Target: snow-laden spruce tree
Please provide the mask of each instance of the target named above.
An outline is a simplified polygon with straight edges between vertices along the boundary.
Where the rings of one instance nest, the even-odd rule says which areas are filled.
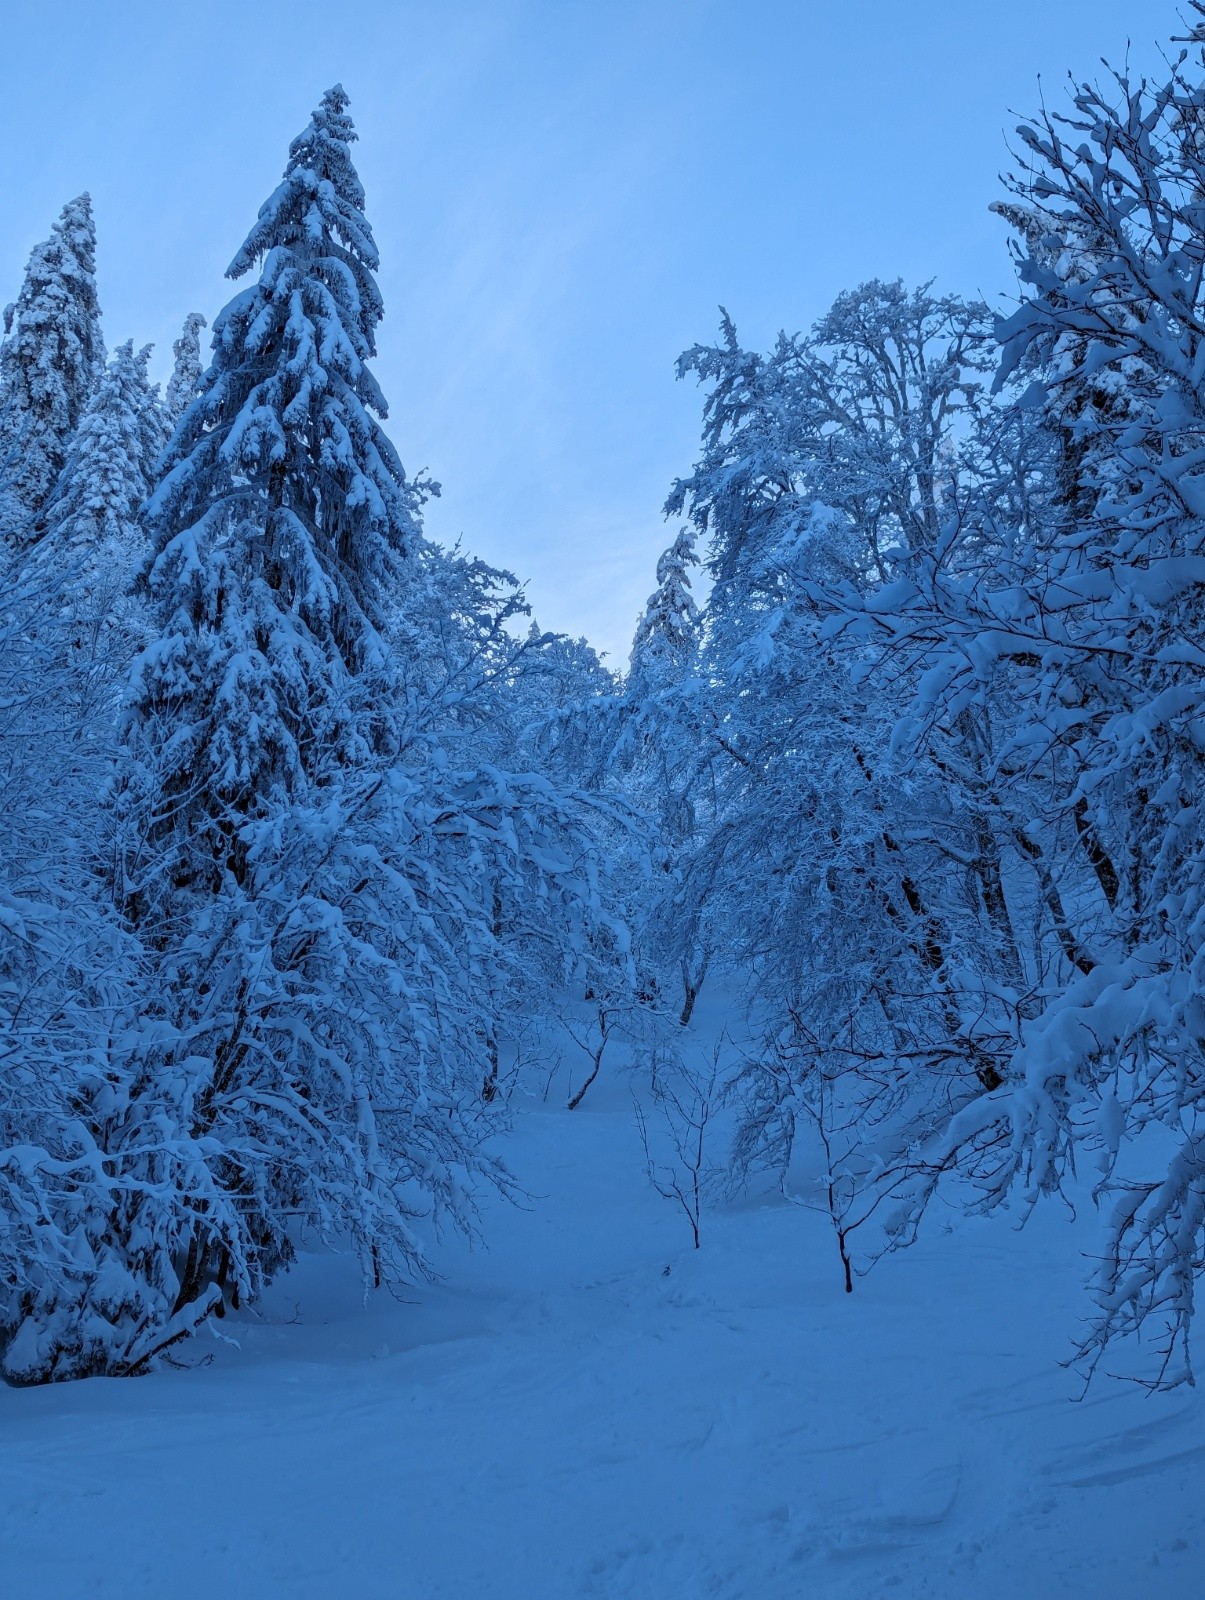
[[[189,1306],[193,1322],[257,1289],[291,1257],[299,1228],[355,1248],[371,1282],[422,1269],[423,1249],[413,1221],[433,1213],[470,1225],[472,1174],[496,1169],[480,1155],[486,1087],[498,1077],[496,1001],[525,938],[570,972],[597,916],[597,874],[590,847],[547,780],[455,765],[454,706],[490,650],[477,577],[447,567],[424,545],[418,516],[425,486],[407,478],[379,423],[385,405],[368,367],[381,314],[373,241],[349,147],[355,136],[342,89],[331,90],[291,149],[285,175],[229,270],[259,275],[215,320],[212,362],[174,434],[147,514],[156,549],[147,584],[159,634],[134,665],[123,768],[113,807],[116,900],[155,960],[154,1012],[181,1047],[164,1075],[184,1086],[187,1136],[207,1150],[208,1170],[241,1221],[237,1240],[188,1203],[189,1246],[178,1254],[177,1320]],[[524,927],[499,926],[498,903],[523,906]],[[439,620],[419,615],[442,597],[461,614]]]
[[[86,194],[66,204],[48,239],[32,251],[18,300],[5,311],[5,340],[0,349],[0,451],[11,447],[17,456],[9,480],[20,515],[6,536],[19,544],[41,536],[43,510],[63,467],[71,439],[103,366],[104,355],[95,272],[96,235],[90,199]]]
[[[197,393],[204,368],[201,352],[201,331],[208,326],[205,318],[200,312],[191,312],[186,317],[180,337],[173,342],[173,370],[164,394],[163,411],[168,427],[174,427]]]
[[[697,642],[698,607],[693,597],[689,570],[696,563],[694,529],[684,528],[658,559],[656,571],[657,587],[650,596],[637,625],[630,654],[628,681],[629,692],[651,693],[682,678]]]
[[[151,346],[136,351],[131,340],[116,349],[100,375],[82,417],[46,511],[47,529],[63,547],[92,548],[107,539],[133,537],[142,507],[156,479],[155,473],[166,439],[156,386],[147,377]]]
[[[260,266],[257,281],[234,298],[214,321],[212,361],[196,399],[170,445],[152,511],[155,527],[164,531],[228,521],[252,513],[265,523],[265,575],[280,582],[304,622],[345,674],[388,675],[381,633],[408,554],[420,541],[418,514],[427,487],[408,479],[379,422],[388,409],[368,365],[383,310],[375,276],[378,259],[349,145],[356,138],[342,89],[329,90],[307,130],[293,142],[284,177],[227,271],[235,279]],[[364,736],[348,727],[354,745]]]
[[[212,362],[170,445],[148,517],[157,550],[148,585],[160,634],[135,665],[117,817],[116,894],[125,914],[159,960],[159,1006],[186,1038],[192,1129],[207,1141],[219,1184],[237,1199],[244,1230],[234,1254],[198,1214],[182,1271],[180,1297],[199,1301],[216,1282],[228,1297],[254,1289],[292,1253],[292,1229],[305,1222],[353,1240],[374,1276],[415,1264],[420,1251],[405,1219],[434,1199],[464,1212],[457,1171],[471,1161],[476,1073],[466,1098],[439,961],[447,956],[437,887],[411,883],[397,863],[428,822],[415,784],[388,764],[396,743],[395,680],[382,623],[417,542],[421,489],[409,481],[379,424],[385,405],[368,368],[381,315],[376,252],[349,146],[355,136],[342,89],[332,89],[291,147],[285,175],[232,264],[231,276],[260,272],[215,320]]]
[[[130,654],[139,637],[141,607],[131,594],[134,578],[149,553],[141,517],[165,438],[156,390],[148,381],[149,346],[136,353],[131,341],[115,350],[95,388],[73,438],[60,477],[43,513],[46,532],[37,549],[36,565],[55,569],[59,590],[70,613],[76,668],[87,678],[100,680],[128,667]]]
[[[657,584],[637,622],[621,699],[616,706],[613,760],[623,774],[623,788],[651,823],[656,844],[655,867],[642,886],[644,903],[632,919],[640,926],[639,950],[644,986],[667,994],[672,981],[681,980],[680,1023],[688,1024],[713,954],[704,921],[680,896],[683,859],[697,838],[701,815],[707,812],[708,785],[697,780],[708,768],[708,757],[700,748],[701,683],[693,674],[701,638],[699,608],[693,597],[690,570],[696,563],[695,530],[687,525],[657,560]]]

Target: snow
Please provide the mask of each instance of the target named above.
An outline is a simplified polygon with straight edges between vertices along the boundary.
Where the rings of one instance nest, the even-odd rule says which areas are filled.
[[[1202,1400],[1191,1390],[1154,1395],[1105,1378],[1080,1402],[1075,1377],[1058,1366],[1076,1326],[1094,1221],[1048,1205],[1019,1233],[1003,1218],[939,1222],[911,1251],[885,1260],[846,1297],[827,1218],[774,1195],[708,1211],[697,1254],[683,1218],[648,1187],[625,1075],[609,1067],[576,1113],[520,1095],[505,1158],[530,1195],[522,1208],[497,1201],[484,1214],[488,1249],[444,1241],[441,1284],[363,1303],[353,1263],[311,1254],[270,1292],[262,1317],[223,1324],[239,1346],[201,1338],[185,1349],[188,1366],[137,1380],[96,1380],[0,1393],[0,1542],[7,1593],[65,1600],[213,1595],[549,1600],[573,1596],[787,1600],[857,1596],[1197,1600],[1205,1590]]]

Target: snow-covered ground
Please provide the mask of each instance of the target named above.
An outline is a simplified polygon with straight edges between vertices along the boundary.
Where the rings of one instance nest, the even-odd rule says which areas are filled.
[[[1082,1308],[1078,1287],[1092,1232],[1053,1207],[1017,1236],[1004,1221],[961,1223],[880,1266],[847,1298],[825,1218],[793,1204],[752,1202],[707,1215],[698,1254],[682,1219],[647,1187],[624,1082],[603,1077],[577,1112],[521,1104],[508,1160],[533,1197],[525,1210],[494,1204],[485,1219],[489,1250],[445,1244],[442,1285],[363,1306],[354,1271],[335,1258],[311,1256],[275,1290],[267,1318],[234,1327],[241,1348],[204,1340],[188,1356],[208,1363],[149,1377],[0,1393],[0,1590],[41,1600],[187,1600],[200,1596],[399,1597],[403,1600],[555,1600],[572,1596],[778,1600],[931,1596],[984,1600],[1200,1600],[1205,1593],[1205,1410],[1193,1391],[1155,1396],[1103,1380],[1078,1404],[1075,1378],[1057,1367]]]

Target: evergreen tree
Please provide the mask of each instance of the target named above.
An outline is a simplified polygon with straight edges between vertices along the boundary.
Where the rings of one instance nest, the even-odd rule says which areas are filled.
[[[11,487],[27,525],[9,530],[9,537],[19,542],[38,537],[44,529],[43,511],[65,462],[70,441],[101,371],[104,357],[95,275],[95,232],[90,198],[85,194],[65,206],[48,240],[33,249],[17,302],[5,312],[6,339],[0,350],[0,385],[4,410],[0,419],[0,448],[15,447],[18,459],[11,476]]]
[[[264,543],[263,571],[314,638],[338,675],[380,674],[388,657],[382,641],[390,598],[401,585],[405,557],[420,541],[418,513],[430,486],[408,479],[379,422],[388,411],[369,366],[383,309],[375,278],[378,257],[349,147],[356,137],[341,87],[326,94],[309,127],[293,142],[283,180],[266,204],[227,273],[237,279],[262,262],[259,279],[231,301],[214,322],[212,364],[202,379],[201,392],[170,445],[152,512],[164,542],[185,528],[217,529],[235,520],[255,524]]]
[[[695,840],[705,800],[695,785],[700,765],[699,706],[692,675],[701,642],[699,609],[692,596],[689,569],[695,562],[695,529],[688,524],[657,560],[657,585],[638,622],[625,681],[613,758],[623,775],[623,785],[652,826],[660,868],[645,885],[645,904],[635,916],[642,988],[649,994],[665,992],[668,973],[676,967],[683,995],[679,1021],[688,1024],[712,956],[701,919],[687,916],[679,899],[683,862]]]
[[[160,634],[134,667],[123,774],[115,802],[117,901],[157,961],[156,1015],[188,1048],[171,1070],[187,1084],[186,1136],[210,1150],[209,1170],[242,1221],[233,1241],[198,1210],[180,1263],[179,1306],[253,1293],[291,1256],[296,1217],[358,1250],[370,1283],[422,1269],[415,1216],[435,1210],[471,1226],[470,1175],[498,1170],[482,1156],[483,1086],[496,1080],[498,1021],[492,1008],[525,949],[554,947],[567,970],[597,903],[597,877],[571,811],[544,780],[453,767],[440,741],[494,679],[471,674],[505,652],[484,601],[494,579],[435,559],[421,537],[422,485],[408,480],[378,421],[385,405],[367,368],[380,315],[375,250],[352,160],[346,95],[333,89],[291,149],[284,178],[230,269],[239,276],[262,258],[261,276],[217,317],[213,362],[175,433],[148,514],[157,549],[147,583]],[[453,615],[421,620],[432,600],[447,600]]]
[[[190,312],[186,318],[180,337],[173,342],[174,366],[164,397],[163,408],[168,426],[174,428],[198,391],[203,370],[200,348],[200,333],[207,325],[206,319],[199,312]]]
[[[356,138],[342,89],[328,90],[306,131],[293,141],[284,177],[228,271],[239,278],[263,258],[260,278],[231,301],[214,322],[214,356],[198,395],[168,447],[147,517],[159,551],[149,584],[172,647],[161,646],[139,667],[131,736],[166,715],[180,726],[173,768],[155,770],[167,804],[177,791],[191,794],[206,822],[174,827],[180,845],[191,858],[206,838],[215,867],[234,852],[240,877],[246,865],[233,816],[252,816],[269,797],[304,798],[314,778],[358,770],[388,738],[391,655],[382,636],[408,551],[417,551],[422,487],[409,482],[377,419],[386,407],[368,367],[382,308],[375,280],[377,254],[348,144]],[[237,755],[225,747],[233,731]]]
[[[136,354],[131,340],[116,349],[92,394],[73,440],[55,490],[46,507],[47,544],[60,564],[74,569],[83,594],[103,596],[99,606],[128,591],[135,570],[146,552],[140,517],[153,481],[153,472],[164,441],[156,396],[146,377],[150,346]]]
[[[411,1180],[452,1200],[451,1167],[471,1143],[456,1104],[455,1062],[428,1062],[419,1020],[399,1048],[407,1011],[393,966],[416,910],[391,903],[402,887],[385,854],[383,808],[415,804],[413,786],[391,778],[378,759],[395,747],[391,665],[382,629],[408,553],[418,545],[421,489],[410,483],[371,411],[385,406],[367,366],[382,308],[374,277],[377,258],[348,144],[355,138],[342,89],[331,90],[291,148],[284,177],[229,270],[237,278],[262,259],[262,273],[216,319],[213,362],[172,440],[148,515],[158,551],[148,584],[162,634],[136,665],[118,817],[125,870],[116,887],[120,905],[161,960],[162,1004],[174,1023],[204,1040],[207,1067],[195,1087],[194,1125],[215,1141],[222,1185],[238,1193],[247,1228],[237,1261],[198,1224],[180,1293],[191,1299],[216,1275],[233,1290],[253,1288],[291,1253],[283,1216],[297,1210],[358,1240],[373,1273],[417,1260],[401,1192]],[[433,991],[408,990],[417,1009],[438,1004]],[[389,814],[399,830],[412,834],[417,822]],[[376,1102],[389,1106],[385,1128],[377,1123]]]
[[[634,636],[629,667],[629,693],[635,687],[642,691],[654,690],[680,678],[695,646],[698,609],[691,593],[690,567],[694,562],[695,531],[688,527],[680,532],[675,541],[659,558],[656,569],[657,587],[647,602]]]
[[[34,552],[33,567],[44,572],[63,609],[62,619],[80,699],[79,716],[87,721],[102,701],[109,701],[136,648],[145,642],[145,607],[132,593],[134,579],[150,552],[141,518],[165,435],[156,391],[147,380],[149,345],[136,354],[131,341],[117,348],[93,392],[44,515],[46,533]]]
[[[149,343],[134,353],[131,342],[132,367],[129,382],[139,442],[139,465],[148,496],[157,482],[160,459],[170,436],[171,430],[158,383],[152,383],[149,377],[149,363],[154,347]]]

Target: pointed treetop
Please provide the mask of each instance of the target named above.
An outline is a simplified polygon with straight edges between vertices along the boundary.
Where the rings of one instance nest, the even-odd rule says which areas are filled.
[[[58,593],[65,611],[92,629],[99,627],[111,645],[121,639],[120,656],[138,640],[145,642],[142,607],[130,595],[134,577],[149,552],[140,514],[151,482],[151,470],[163,444],[163,420],[155,386],[147,378],[148,346],[136,351],[131,340],[116,349],[97,383],[73,438],[58,483],[44,510],[46,529],[34,557],[56,576],[52,592]]]
[[[383,635],[409,557],[421,544],[421,504],[436,487],[408,477],[380,422],[388,409],[369,364],[383,307],[375,278],[376,253],[349,147],[353,134],[342,89],[331,90],[290,149],[283,179],[264,206],[229,271],[236,277],[260,265],[256,279],[237,293],[213,321],[212,359],[167,448],[147,517],[160,550],[194,528],[231,543],[225,554],[242,571],[264,562],[279,603],[353,674],[387,669]],[[161,566],[165,584],[174,569],[170,561]]]
[[[89,272],[95,272],[95,253],[96,239],[94,219],[90,194],[86,191],[65,204],[58,220],[53,226],[51,233],[58,236],[69,245],[78,262]]]
[[[351,158],[350,144],[358,137],[347,111],[348,97],[339,85],[327,91],[305,130],[292,141],[282,182],[261,208],[256,223],[227,269],[227,277],[238,278],[253,268],[260,259],[284,245],[299,255],[326,256],[334,249],[352,272],[359,298],[355,329],[348,329],[363,340],[360,356],[375,354],[374,334],[384,309],[372,275],[379,267],[379,258],[372,231],[364,213],[365,193]]]
[[[695,561],[695,531],[688,526],[683,528],[672,545],[663,552],[658,561],[656,571],[658,587],[649,598],[636,630],[631,653],[629,682],[642,688],[661,687],[684,670],[693,648],[699,613],[691,592],[691,581],[688,570]]]
[[[95,283],[96,261],[96,235],[90,195],[86,192],[64,205],[48,239],[34,246],[31,252],[21,293],[16,303],[7,307],[5,313],[5,334],[16,334],[37,306],[37,296],[53,285],[64,283],[75,288],[86,308],[99,318]],[[102,364],[103,356],[98,356],[97,365]]]
[[[683,528],[672,545],[662,552],[656,567],[657,584],[663,586],[672,585],[688,591],[692,585],[686,571],[695,561],[695,535],[691,528]]]
[[[100,377],[74,436],[59,481],[47,507],[48,541],[98,548],[105,539],[116,539],[132,544],[140,539],[139,514],[150,485],[152,469],[164,441],[155,388],[149,382],[147,370],[151,345],[136,351],[132,340],[118,346]]]
[[[12,489],[31,521],[26,537],[39,535],[38,518],[62,468],[68,447],[105,360],[95,277],[96,238],[90,198],[85,193],[65,205],[48,238],[32,250],[18,301],[5,312],[6,339],[0,353],[0,379],[3,385],[4,413],[0,421],[0,452],[19,439],[19,459],[12,475]]]
[[[290,148],[290,155],[295,156],[315,134],[328,137],[344,144],[354,142],[358,137],[348,112],[350,100],[342,84],[335,84],[324,92],[319,105],[313,114],[309,128],[295,139]]]
[[[164,397],[164,409],[169,427],[174,426],[198,391],[203,366],[200,353],[200,332],[208,325],[205,317],[195,310],[186,317],[180,337],[173,342],[174,368]]]

